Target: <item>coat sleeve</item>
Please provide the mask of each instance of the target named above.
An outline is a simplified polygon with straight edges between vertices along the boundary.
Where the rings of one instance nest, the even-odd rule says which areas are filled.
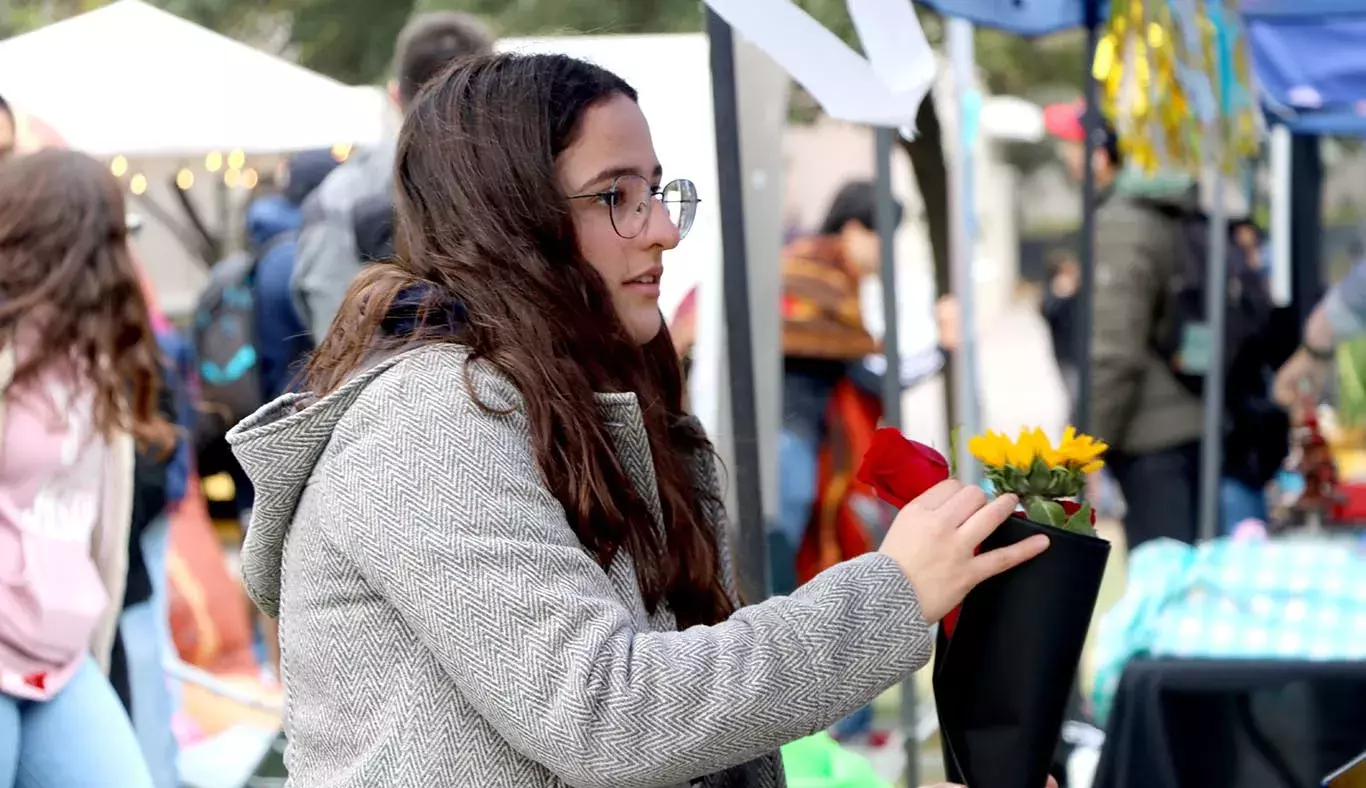
[[[1149,362],[1155,307],[1163,283],[1157,268],[1157,240],[1162,235],[1150,220],[1107,223],[1103,232],[1097,233],[1095,258],[1096,272],[1093,307],[1093,331],[1091,344],[1092,420],[1088,432],[1112,444],[1122,440],[1137,407],[1142,380]]]
[[[405,375],[374,403],[372,425],[344,438],[328,470],[336,489],[350,491],[332,503],[332,540],[354,559],[366,579],[396,610],[470,703],[517,750],[574,786],[648,786],[677,783],[748,761],[831,725],[929,661],[930,636],[911,585],[893,559],[874,553],[830,568],[794,594],[741,609],[724,623],[676,632],[645,631],[615,594],[611,579],[578,542],[561,506],[540,481],[521,414],[489,415],[445,384]]]

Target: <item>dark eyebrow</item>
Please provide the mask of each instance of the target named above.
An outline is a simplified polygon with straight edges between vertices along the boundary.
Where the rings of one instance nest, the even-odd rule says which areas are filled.
[[[595,184],[608,182],[624,175],[640,175],[648,180],[657,181],[662,178],[663,172],[662,165],[657,163],[649,176],[644,175],[634,167],[617,165],[605,169],[589,180],[577,191],[584,192]]]

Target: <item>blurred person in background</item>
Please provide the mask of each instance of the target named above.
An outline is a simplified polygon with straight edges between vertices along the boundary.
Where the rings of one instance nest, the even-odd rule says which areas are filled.
[[[1146,180],[1124,176],[1115,129],[1103,122],[1091,162],[1100,199],[1095,214],[1095,273],[1093,303],[1093,331],[1090,344],[1091,424],[1080,426],[1111,445],[1106,464],[1120,485],[1126,505],[1125,528],[1130,550],[1154,538],[1169,537],[1190,544],[1197,538],[1199,465],[1203,412],[1201,399],[1184,386],[1154,348],[1155,324],[1166,304],[1168,287],[1187,252],[1178,217],[1198,210],[1198,189],[1189,179]],[[1083,103],[1053,105],[1045,109],[1045,127],[1056,140],[1060,157],[1075,181],[1083,179],[1086,163]]]
[[[259,373],[263,404],[287,392],[299,376],[313,344],[307,328],[296,309],[291,292],[291,285],[298,252],[298,232],[302,226],[302,208],[307,199],[339,165],[329,149],[301,152],[289,159],[286,167],[283,190],[279,195],[264,197],[257,201],[262,211],[272,213],[272,221],[266,222],[254,242],[261,251],[255,270],[254,283]]]
[[[157,411],[161,374],[158,349],[138,273],[129,252],[125,208],[120,186],[103,164],[81,153],[50,149],[0,163],[0,369],[3,373],[3,428],[0,458],[0,784],[145,788],[153,785],[133,730],[105,674],[124,594],[133,488],[134,446],[171,451],[175,430]]]
[[[1080,267],[1073,252],[1066,249],[1055,249],[1048,255],[1047,278],[1042,305],[1042,312],[1049,329],[1055,358],[1069,397],[1069,408],[1075,407],[1079,382],[1079,368],[1076,335],[1076,294],[1080,286],[1081,274]]]
[[[317,344],[325,334],[353,279],[365,264],[355,237],[355,205],[378,194],[391,201],[394,190],[393,175],[395,143],[389,142],[368,151],[357,151],[321,185],[304,206],[304,225],[299,238],[292,287],[296,309]],[[487,26],[474,16],[460,12],[442,11],[417,14],[399,34],[395,49],[396,80],[389,84],[390,98],[405,112],[421,87],[456,59],[491,52],[494,38]]]
[[[1273,391],[1275,401],[1282,407],[1293,412],[1306,400],[1317,403],[1333,371],[1336,349],[1338,345],[1366,334],[1366,260],[1357,263],[1338,284],[1333,286],[1314,308],[1303,327],[1301,344],[1279,370],[1275,379]]]
[[[188,392],[194,361],[191,346],[160,309],[152,284],[136,259],[151,324],[161,355],[162,386],[157,408],[163,419],[178,426],[174,451],[145,446],[136,453],[126,589],[110,677],[130,716],[147,765],[157,788],[178,788],[178,747],[171,723],[179,700],[166,675],[170,663],[178,658],[170,629],[167,567],[171,514],[187,494],[193,461],[188,434],[195,424]],[[128,217],[129,235],[135,237],[142,224],[139,216]]]
[[[14,154],[17,142],[17,125],[14,113],[7,101],[0,95],[0,162]]]
[[[698,196],[690,180],[666,181],[635,91],[617,76],[586,62],[558,55],[499,55],[465,59],[420,94],[404,121],[397,154],[401,256],[361,272],[310,365],[309,392],[264,408],[233,430],[232,441],[260,496],[242,560],[245,584],[259,606],[282,619],[289,776],[300,785],[525,788],[564,785],[691,785],[778,788],[784,783],[779,747],[836,722],[928,662],[932,627],[980,581],[1046,549],[1045,537],[975,556],[974,550],[1019,502],[949,480],[900,511],[879,551],[834,566],[794,593],[743,607],[738,596],[713,448],[697,421],[683,413],[681,370],[657,303],[665,253],[679,244],[694,218]]]

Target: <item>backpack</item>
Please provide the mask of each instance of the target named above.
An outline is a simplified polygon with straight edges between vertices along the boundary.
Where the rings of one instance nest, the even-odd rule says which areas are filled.
[[[1178,235],[1176,256],[1158,312],[1152,344],[1155,351],[1185,388],[1196,396],[1203,396],[1205,379],[1209,372],[1215,339],[1212,335],[1207,318],[1209,218],[1202,213],[1165,208],[1158,208],[1171,219]],[[1244,251],[1230,239],[1226,247],[1227,295],[1222,365],[1227,372],[1265,328],[1273,308],[1269,289],[1261,273],[1251,267]]]
[[[241,254],[226,259],[213,266],[209,283],[196,303],[193,325],[193,342],[197,357],[201,396],[195,427],[196,454],[202,457],[225,439],[229,429],[264,405],[256,347],[256,310],[254,281],[257,264],[273,246],[293,238],[293,233],[280,233],[254,254]]]

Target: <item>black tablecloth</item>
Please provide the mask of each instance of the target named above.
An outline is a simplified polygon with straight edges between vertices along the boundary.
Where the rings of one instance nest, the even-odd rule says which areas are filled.
[[[1322,778],[1366,749],[1366,662],[1302,662],[1174,660],[1133,660],[1126,668],[1115,697],[1094,788],[1317,788]]]

